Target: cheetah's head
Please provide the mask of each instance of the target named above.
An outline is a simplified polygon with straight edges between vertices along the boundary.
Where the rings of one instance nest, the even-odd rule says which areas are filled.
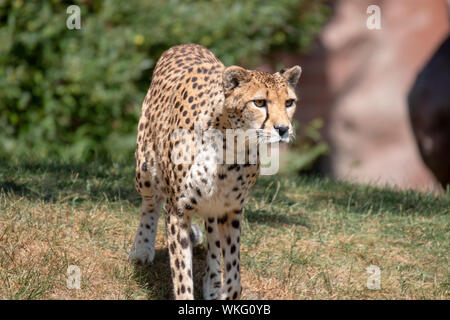
[[[281,141],[285,142],[289,142],[294,133],[291,122],[296,108],[297,98],[295,92],[295,87],[301,75],[301,68],[297,66],[282,70],[274,74],[258,71],[249,70],[236,66],[230,66],[224,70],[223,77],[223,82],[225,97],[225,106],[230,122],[234,129],[244,129],[242,130],[254,129],[260,141],[268,143]]]

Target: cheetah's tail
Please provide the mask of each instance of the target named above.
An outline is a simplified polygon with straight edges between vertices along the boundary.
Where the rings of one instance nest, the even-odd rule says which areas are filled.
[[[198,245],[202,243],[203,241],[203,234],[201,230],[198,226],[194,225],[191,225],[190,235],[190,239],[193,247]]]

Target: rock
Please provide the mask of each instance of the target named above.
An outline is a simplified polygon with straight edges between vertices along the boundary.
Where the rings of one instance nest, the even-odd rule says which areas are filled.
[[[447,38],[420,73],[417,78],[408,96],[409,110],[413,130],[420,153],[424,161],[444,188],[450,183],[450,37]]]
[[[449,26],[446,0],[398,0],[394,1],[350,0],[338,0],[332,2],[332,16],[319,36],[317,46],[305,55],[282,52],[273,53],[264,69],[274,71],[275,64],[287,66],[299,64],[303,69],[298,88],[300,104],[296,112],[296,119],[303,123],[320,116],[325,122],[323,134],[332,149],[326,161],[321,162],[321,173],[352,182],[394,186],[405,189],[437,190],[441,187],[433,174],[423,162],[412,131],[406,98],[418,72],[426,63],[448,34]],[[373,4],[380,6],[381,20],[381,30],[369,30],[366,23],[369,16],[366,9]]]
[[[335,96],[334,101],[330,108],[328,135],[332,150],[331,157],[331,169],[335,177],[356,182],[371,183],[424,190],[437,189],[438,185],[431,173],[421,160],[410,125],[406,101],[409,89],[418,71],[449,31],[446,1],[399,0],[379,2],[381,13],[381,30],[369,30],[366,26],[366,21],[369,16],[366,12],[367,8],[374,1],[355,1],[343,0],[338,2],[334,16],[323,32],[322,39],[324,46],[328,53],[329,85]]]

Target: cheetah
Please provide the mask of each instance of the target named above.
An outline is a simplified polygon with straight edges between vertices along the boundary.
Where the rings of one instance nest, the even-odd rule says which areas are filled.
[[[203,298],[208,299],[239,299],[242,291],[240,271],[240,234],[243,208],[249,192],[260,173],[260,160],[250,161],[248,151],[243,163],[229,161],[238,149],[232,148],[231,153],[227,151],[226,130],[254,129],[256,140],[245,140],[246,147],[253,141],[260,143],[289,142],[295,132],[291,124],[297,101],[295,89],[301,74],[301,68],[297,65],[274,74],[246,69],[236,66],[226,67],[208,48],[195,44],[185,44],[172,47],[163,53],[156,65],[148,92],[143,102],[137,133],[135,186],[142,199],[140,210],[140,222],[129,257],[133,261],[144,264],[152,263],[155,253],[155,239],[160,211],[164,205],[166,232],[175,299],[194,299],[192,260],[192,248],[203,241],[203,236],[199,228],[191,224],[193,215],[197,214],[204,219],[207,246],[206,269],[203,279]],[[220,138],[209,141],[203,133],[213,130]],[[224,152],[227,156],[217,157]]]

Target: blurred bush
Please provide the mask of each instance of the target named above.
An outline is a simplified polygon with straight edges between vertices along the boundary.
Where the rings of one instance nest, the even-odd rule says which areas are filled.
[[[327,155],[329,152],[329,147],[322,137],[321,130],[324,125],[323,120],[319,118],[316,118],[306,124],[300,123],[294,120],[294,126],[296,129],[297,134],[294,145],[289,150],[289,152],[285,153],[280,172],[282,174],[302,173],[310,171],[316,175],[318,170],[312,167],[316,164],[320,157]]]
[[[150,83],[151,74],[157,60],[163,51],[174,45],[182,43],[199,43],[211,49],[226,65],[239,64],[251,67],[258,63],[258,58],[276,49],[298,51],[306,49],[325,20],[328,10],[322,1],[281,0],[273,1],[192,0],[62,1],[58,0],[36,1],[15,0],[11,1],[0,1],[0,155],[27,154],[42,156],[55,156],[77,160],[107,157],[119,158],[132,156],[135,145],[135,133],[141,104]],[[70,30],[66,27],[67,7],[75,3],[81,8],[81,30]]]

